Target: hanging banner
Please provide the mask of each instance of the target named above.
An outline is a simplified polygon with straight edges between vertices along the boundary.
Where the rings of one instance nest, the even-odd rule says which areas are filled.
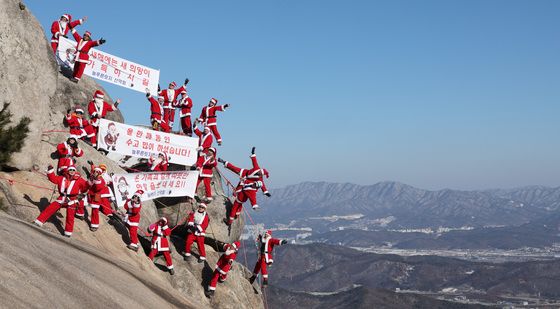
[[[167,153],[168,162],[188,166],[195,165],[197,158],[198,139],[184,135],[172,134],[153,130],[141,127],[132,126],[104,119],[100,119],[99,124],[99,131],[97,135],[97,144],[99,149],[103,149],[109,152],[115,152],[124,155],[143,158],[157,157],[158,153]]]
[[[171,197],[186,196],[194,198],[199,171],[173,171],[171,172],[148,172],[136,173],[114,174],[112,178],[115,191],[116,202],[119,207],[123,206],[127,198],[131,198],[134,193],[138,190],[145,191],[141,198],[143,201],[163,197]]]
[[[90,57],[89,62],[85,69],[84,74],[107,82],[144,93],[149,89],[150,93],[157,93],[157,88],[159,81],[159,71],[110,54],[100,50],[92,48],[89,53]],[[59,39],[59,44],[57,54],[59,62],[73,70],[76,53],[76,42],[61,36]]]

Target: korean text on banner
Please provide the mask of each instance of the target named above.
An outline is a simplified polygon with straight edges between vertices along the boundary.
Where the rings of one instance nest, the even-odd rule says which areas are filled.
[[[130,61],[122,58],[117,57],[105,52],[92,48],[89,53],[90,59],[85,69],[84,74],[101,80],[144,93],[149,89],[150,93],[157,93],[157,86],[159,82],[159,71]],[[76,49],[77,43],[61,36],[59,39],[59,43],[57,56],[62,64],[72,69],[76,58]]]
[[[197,155],[198,139],[182,135],[173,134],[156,131],[142,127],[132,126],[104,119],[100,119],[97,141],[98,148],[124,155],[143,158],[157,157],[159,153],[166,153],[168,157],[168,162],[182,165],[191,166],[196,163]]]
[[[131,198],[134,193],[138,190],[145,191],[141,198],[144,201],[166,196],[174,197],[181,196],[188,196],[194,199],[197,181],[199,175],[199,171],[175,171],[171,172],[148,172],[138,173],[114,174],[112,178],[115,190],[115,196],[118,207],[123,206],[127,198]]]

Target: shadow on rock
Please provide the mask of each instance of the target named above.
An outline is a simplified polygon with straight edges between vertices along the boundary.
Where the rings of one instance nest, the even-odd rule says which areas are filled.
[[[36,206],[41,212],[50,204],[48,199],[44,197],[40,199],[40,200],[36,202],[32,200],[30,196],[26,194],[24,194],[24,199],[30,203]],[[62,222],[59,218],[60,214],[58,210],[57,213],[49,218],[48,222],[51,222],[61,234],[64,234],[64,228]],[[61,210],[63,209],[62,207]]]

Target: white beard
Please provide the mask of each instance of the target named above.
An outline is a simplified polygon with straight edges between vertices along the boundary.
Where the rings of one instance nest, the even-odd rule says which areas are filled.
[[[101,113],[102,112],[103,104],[103,99],[99,98],[95,98],[94,101],[96,107],[98,111],[98,113]]]
[[[205,212],[201,213],[197,211],[194,216],[194,221],[195,223],[200,225],[201,223],[202,225],[203,218],[204,220]]]

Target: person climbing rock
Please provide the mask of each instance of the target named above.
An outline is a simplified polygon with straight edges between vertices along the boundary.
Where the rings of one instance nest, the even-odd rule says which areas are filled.
[[[163,217],[156,222],[150,225],[147,229],[149,234],[150,232],[152,238],[151,243],[151,251],[149,254],[149,259],[153,261],[156,254],[162,252],[166,261],[168,271],[172,275],[174,275],[174,268],[170,252],[170,248],[169,241],[167,237],[171,235],[171,230],[168,226],[168,222],[167,218]]]
[[[206,211],[207,206],[203,203],[199,203],[197,211],[194,212],[190,212],[187,218],[187,228],[188,230],[186,239],[185,250],[184,254],[185,260],[191,256],[191,247],[194,241],[196,241],[198,247],[199,255],[199,262],[206,261],[205,245],[204,247],[205,233],[206,229],[209,223],[209,217]]]
[[[282,240],[272,237],[272,231],[268,229],[264,235],[259,234],[258,238],[259,250],[259,255],[258,259],[254,268],[253,275],[249,279],[251,285],[255,280],[259,273],[261,272],[263,280],[262,285],[267,287],[268,283],[268,274],[267,267],[273,264],[273,258],[272,254],[275,246],[287,244],[287,240]]]

